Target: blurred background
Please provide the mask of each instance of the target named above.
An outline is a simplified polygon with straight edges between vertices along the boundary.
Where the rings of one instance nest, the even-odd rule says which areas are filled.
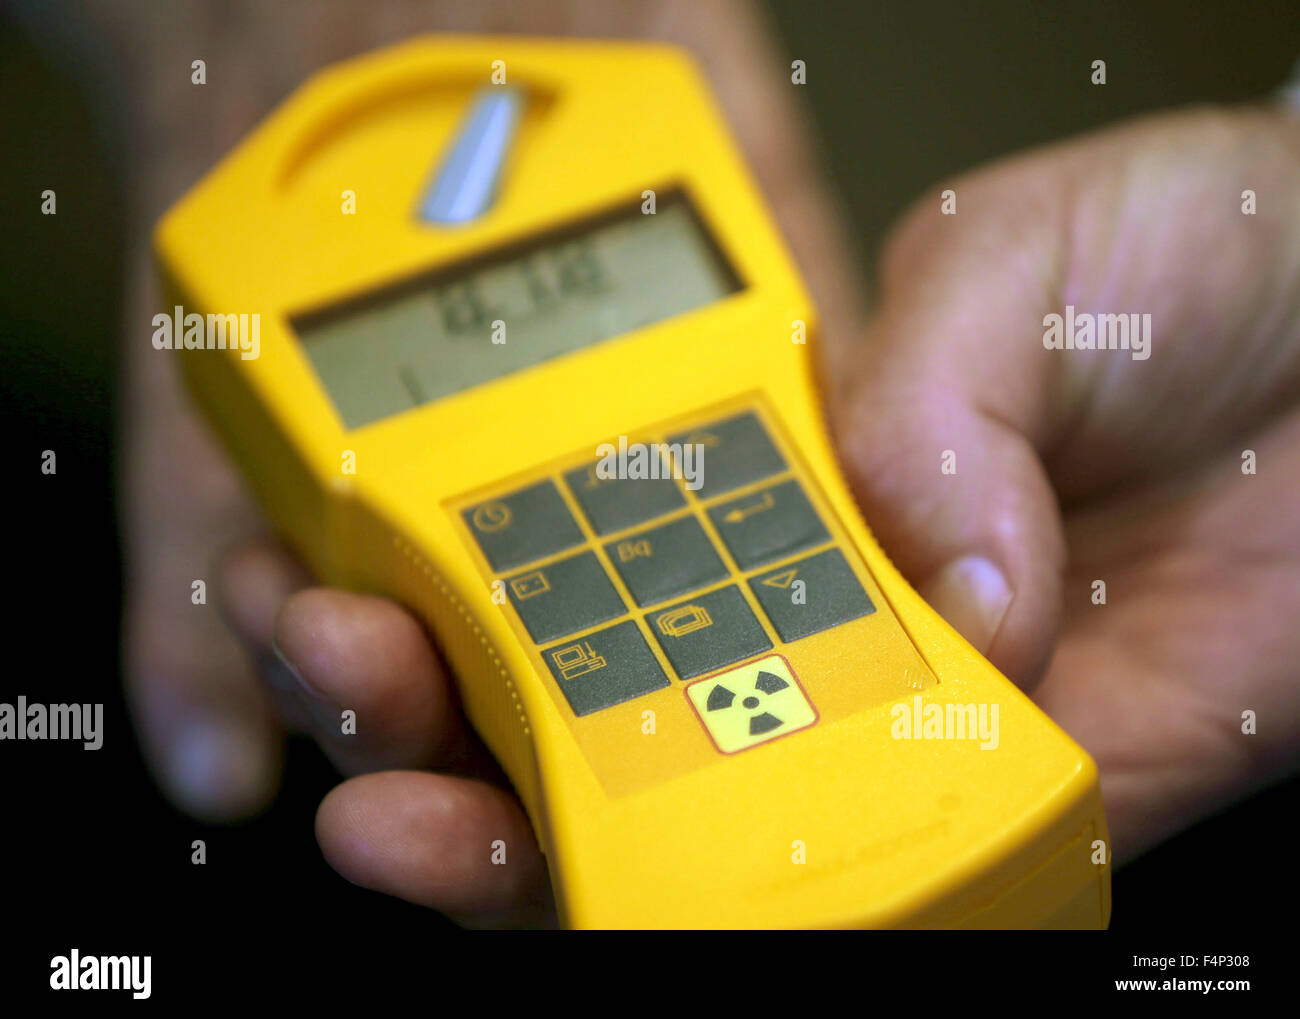
[[[279,100],[314,66],[300,38],[266,9],[296,6],[193,2],[24,4],[6,0],[0,6],[0,188],[5,210],[0,235],[0,408],[16,430],[5,516],[12,591],[3,601],[12,664],[0,676],[0,700],[105,701],[106,745],[94,755],[57,743],[0,744],[0,870],[8,928],[26,932],[15,950],[40,974],[73,937],[83,951],[177,953],[237,950],[269,960],[304,951],[322,966],[355,950],[358,942],[421,944],[446,925],[428,912],[350,886],[326,867],[314,842],[315,805],[337,779],[324,759],[305,741],[291,744],[282,794],[270,813],[244,825],[209,829],[174,812],[154,788],[132,739],[120,692],[119,631],[123,564],[118,543],[115,430],[122,370],[122,324],[132,268],[130,247],[144,220],[167,206],[237,139],[209,130],[163,173],[164,143],[148,132],[146,113],[169,99],[141,94],[151,80],[144,64],[163,55],[188,69],[192,46],[157,53],[166,31],[238,52],[244,39],[285,68],[257,99],[215,80],[201,95],[215,117],[223,105]],[[879,3],[770,0],[760,8],[784,68],[796,57],[809,64],[803,111],[815,133],[818,158],[837,193],[864,286],[887,225],[917,193],[983,160],[1144,112],[1183,104],[1248,100],[1278,87],[1300,53],[1300,7],[1280,0],[1236,4],[1169,2]],[[1201,949],[1235,948],[1271,914],[1289,916],[1298,902],[1288,835],[1299,785],[1293,780],[1183,834],[1115,875],[1113,930],[1133,935],[1176,931]],[[325,17],[312,27],[331,60],[403,35],[412,16],[427,29],[530,30],[548,18],[504,11],[484,22],[471,5],[439,4],[389,20],[376,3],[373,39],[339,38]],[[1107,60],[1108,84],[1093,88],[1082,69],[1098,58]],[[42,449],[58,451],[58,475],[42,477],[36,466]],[[41,217],[38,195],[57,187],[58,216]],[[210,865],[190,866],[189,844],[205,838]],[[595,12],[584,34],[603,35],[599,5],[575,5]]]

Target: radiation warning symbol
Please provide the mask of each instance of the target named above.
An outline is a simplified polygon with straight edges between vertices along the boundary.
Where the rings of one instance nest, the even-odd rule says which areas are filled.
[[[686,694],[717,748],[724,753],[734,753],[808,726],[817,720],[817,713],[799,685],[785,659],[779,655],[769,656],[697,681],[686,687]]]

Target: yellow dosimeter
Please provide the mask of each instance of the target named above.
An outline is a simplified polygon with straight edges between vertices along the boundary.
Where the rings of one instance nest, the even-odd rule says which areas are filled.
[[[155,237],[189,387],[279,527],[326,583],[393,596],[422,617],[456,673],[467,715],[512,778],[545,853],[563,922],[573,927],[1104,927],[1110,912],[1109,852],[1096,769],[1087,755],[917,597],[872,539],[843,480],[826,433],[811,358],[819,334],[813,306],[699,72],[681,52],[661,45],[432,36],[347,62],[312,78],[166,215]]]

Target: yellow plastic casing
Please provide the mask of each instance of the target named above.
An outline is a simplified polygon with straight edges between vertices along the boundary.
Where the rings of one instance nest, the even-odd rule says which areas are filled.
[[[546,854],[562,920],[574,927],[1104,927],[1110,912],[1107,836],[1095,767],[1086,754],[916,596],[873,540],[843,481],[825,430],[812,368],[816,313],[698,71],[680,51],[659,45],[511,38],[429,37],[349,61],[312,78],[165,216],[154,238],[171,299],[187,312],[260,315],[260,357],[210,349],[176,352],[192,393],[255,488],[267,513],[325,582],[394,596],[425,620],[457,674],[467,715],[510,774]],[[877,609],[872,615],[785,645],[738,582],[816,715],[786,736],[736,752],[722,752],[653,639],[647,641],[672,680],[669,687],[585,717],[574,717],[512,605],[492,600],[494,577],[463,517],[466,508],[539,479],[554,478],[580,521],[561,475],[619,436],[655,439],[747,410],[759,416]],[[645,189],[684,193],[744,286],[728,298],[348,432],[289,325],[293,317],[640,202]],[[438,230],[414,218],[418,197],[466,106],[497,66],[530,97],[497,204],[478,222]],[[901,708],[942,711],[952,704],[998,707],[999,743],[985,750],[977,739],[896,738]],[[648,614],[632,606],[628,616],[650,638]],[[341,215],[342,192],[354,192],[357,214]],[[690,494],[689,511],[708,525],[704,507]],[[806,323],[808,343],[792,342],[796,322]],[[584,524],[584,541],[606,561]]]

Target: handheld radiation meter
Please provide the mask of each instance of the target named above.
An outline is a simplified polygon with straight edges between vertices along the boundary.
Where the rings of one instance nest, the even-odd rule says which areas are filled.
[[[455,671],[468,716],[514,782],[545,853],[563,922],[574,927],[1104,927],[1110,914],[1109,852],[1096,769],[1089,757],[918,598],[873,540],[840,475],[823,423],[810,352],[818,334],[814,308],[699,73],[682,53],[662,45],[432,36],[344,63],[310,80],[166,215],[155,234],[188,385],[277,525],[326,583],[390,595],[421,615]]]

